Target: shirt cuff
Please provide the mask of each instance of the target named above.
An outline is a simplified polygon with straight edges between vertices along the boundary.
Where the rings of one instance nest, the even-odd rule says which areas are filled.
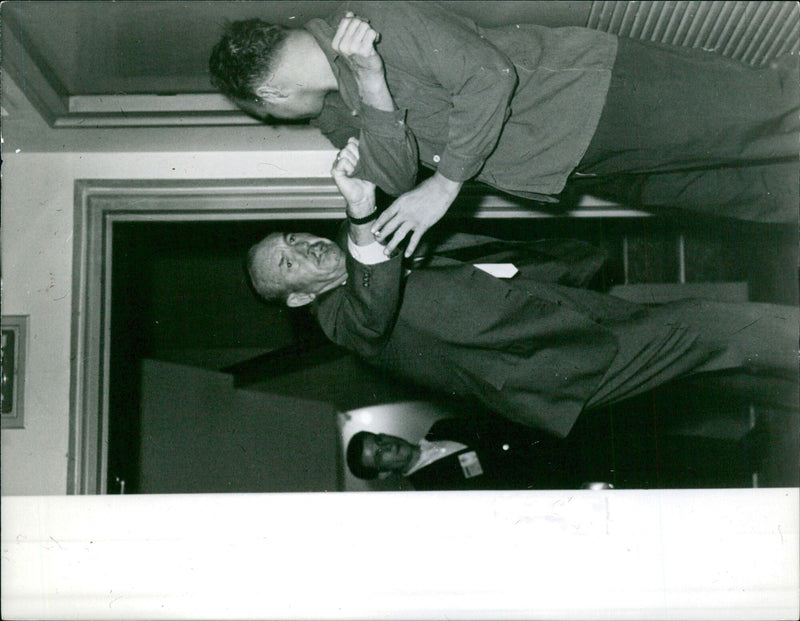
[[[404,140],[407,130],[405,121],[406,115],[406,110],[385,111],[366,105],[361,105],[360,114],[363,128],[367,128],[370,133],[382,137]]]
[[[364,265],[373,265],[387,261],[391,258],[384,254],[385,246],[379,242],[376,241],[364,246],[357,246],[348,235],[348,251],[355,260]]]
[[[465,157],[454,154],[446,150],[442,156],[440,162],[437,167],[437,171],[445,177],[453,181],[460,182],[464,182],[476,176],[485,163],[485,159],[477,159],[473,157]]]

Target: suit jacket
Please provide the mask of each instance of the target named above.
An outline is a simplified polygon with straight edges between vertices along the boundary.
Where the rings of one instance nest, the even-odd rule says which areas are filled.
[[[451,440],[464,444],[466,448],[428,464],[408,476],[415,489],[422,491],[536,489],[576,489],[583,482],[570,463],[570,453],[566,450],[565,441],[527,427],[493,418],[465,416],[442,419],[434,423],[424,438],[429,441]]]
[[[400,255],[377,265],[362,265],[347,255],[348,282],[318,298],[311,309],[328,338],[372,363],[441,393],[473,399],[511,419],[566,436],[589,397],[594,393],[617,351],[616,337],[603,323],[624,320],[641,311],[641,306],[579,287],[584,285],[604,261],[601,254],[583,242],[545,240],[508,246],[504,255],[495,247],[489,257],[505,256],[512,251],[521,257],[518,274],[511,279],[498,279],[465,262],[436,253],[445,250],[484,246],[491,238],[459,235],[434,248],[426,248],[431,257],[422,268],[413,270],[407,277]],[[523,400],[502,390],[512,373],[523,374],[527,392]]]
[[[437,420],[424,437],[429,441],[451,440],[465,445],[464,449],[433,462],[406,477],[418,491],[541,489],[577,489],[587,482],[608,482],[621,489],[740,487],[750,485],[750,464],[755,462],[753,454],[755,438],[748,436],[742,440],[709,438],[687,434],[660,433],[646,424],[626,426],[612,434],[602,424],[598,429],[583,428],[578,435],[563,439],[497,417],[477,416],[459,416]]]

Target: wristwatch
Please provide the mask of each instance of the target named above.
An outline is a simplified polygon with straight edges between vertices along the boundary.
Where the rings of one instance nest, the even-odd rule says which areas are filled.
[[[353,217],[349,215],[347,216],[348,220],[351,224],[357,225],[361,225],[366,224],[376,219],[378,215],[378,211],[376,208],[373,212],[366,216],[359,218]]]

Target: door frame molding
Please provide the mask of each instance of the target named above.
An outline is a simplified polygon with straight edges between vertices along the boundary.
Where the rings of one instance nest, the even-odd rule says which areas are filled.
[[[76,180],[74,224],[69,441],[67,494],[104,494],[107,487],[110,353],[111,333],[111,280],[114,225],[127,222],[150,222],[303,219],[340,219],[343,213],[344,202],[330,179],[303,179],[248,180],[189,180],[173,181],[151,180]]]

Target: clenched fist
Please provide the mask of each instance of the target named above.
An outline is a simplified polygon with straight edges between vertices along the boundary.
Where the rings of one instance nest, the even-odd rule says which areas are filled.
[[[354,73],[358,75],[371,74],[378,74],[383,75],[383,61],[375,49],[375,44],[381,35],[372,28],[368,22],[357,17],[351,12],[347,12],[345,16],[340,22],[332,41],[332,48],[343,57]]]
[[[350,138],[347,145],[339,152],[332,167],[332,176],[340,192],[348,204],[347,211],[350,216],[360,218],[372,213],[375,208],[374,193],[376,184],[351,176],[358,162],[359,155],[358,148],[358,139]]]

